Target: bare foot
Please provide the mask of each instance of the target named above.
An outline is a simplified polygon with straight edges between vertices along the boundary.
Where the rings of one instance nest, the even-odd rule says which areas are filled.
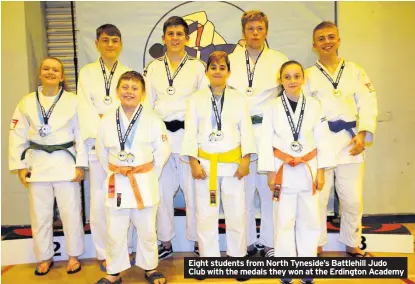
[[[43,274],[47,272],[53,260],[52,257],[51,259],[45,260],[40,263],[36,269],[39,273]]]
[[[70,256],[68,262],[66,270],[68,272],[73,272],[78,270],[81,266],[81,264],[78,258],[76,257]]]

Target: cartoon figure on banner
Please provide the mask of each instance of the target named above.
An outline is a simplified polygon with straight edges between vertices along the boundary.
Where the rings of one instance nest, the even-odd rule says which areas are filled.
[[[235,49],[242,48],[245,44],[245,39],[240,39],[237,44],[227,43],[225,39],[216,29],[214,23],[209,20],[206,11],[200,11],[183,16],[182,17],[189,26],[189,36],[190,38],[188,44],[185,48],[186,52],[191,56],[198,58],[206,63],[210,54],[215,51],[223,51],[230,55]],[[166,47],[160,43],[154,43],[149,50],[149,54],[154,58],[158,58],[164,55],[166,51]]]

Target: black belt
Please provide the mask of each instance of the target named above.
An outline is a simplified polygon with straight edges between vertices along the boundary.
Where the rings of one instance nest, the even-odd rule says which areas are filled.
[[[263,118],[263,117],[256,115],[252,116],[251,117],[252,124],[262,124]]]
[[[68,150],[67,149],[73,146],[74,146],[74,141],[63,144],[55,145],[41,145],[30,141],[29,147],[23,151],[23,152],[21,156],[21,160],[24,160],[27,150],[31,149],[35,150],[39,150],[44,151],[50,154],[56,151],[62,150],[65,151],[70,154],[74,161],[76,162],[76,157]]]
[[[172,121],[168,121],[170,122],[164,121],[164,122],[166,126],[167,130],[169,130],[171,132],[175,132],[181,129],[184,129],[185,127],[184,121],[174,120]]]

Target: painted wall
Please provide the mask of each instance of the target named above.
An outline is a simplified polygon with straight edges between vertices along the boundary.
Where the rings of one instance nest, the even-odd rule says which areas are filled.
[[[357,62],[367,71],[378,94],[380,112],[377,136],[375,143],[368,153],[366,172],[364,198],[365,214],[411,213],[415,213],[415,180],[410,178],[415,174],[415,152],[414,148],[415,134],[415,98],[409,84],[415,77],[415,58],[413,54],[415,47],[415,2],[339,2],[338,19],[342,42],[340,55],[351,61]],[[17,176],[8,172],[8,131],[11,117],[15,107],[22,96],[34,90],[37,78],[36,71],[39,59],[43,57],[45,48],[43,16],[40,2],[2,2],[2,131],[2,224],[30,224],[27,191],[19,182]]]
[[[342,42],[339,53],[348,60],[359,63],[368,73],[377,92],[380,112],[376,139],[372,149],[368,150],[368,157],[366,165],[364,196],[364,214],[415,213],[415,149],[414,145],[415,137],[415,96],[411,86],[415,76],[415,2],[339,2],[338,20]]]
[[[1,150],[2,158],[1,163],[2,169],[1,188],[2,194],[1,219],[1,225],[14,224],[30,224],[29,207],[27,189],[22,186],[15,173],[10,173],[8,169],[8,135],[11,118],[15,108],[22,96],[34,90],[38,83],[37,74],[37,70],[40,63],[40,59],[44,57],[46,53],[45,28],[41,6],[41,2],[2,2],[2,50],[1,105],[1,129],[2,141]]]

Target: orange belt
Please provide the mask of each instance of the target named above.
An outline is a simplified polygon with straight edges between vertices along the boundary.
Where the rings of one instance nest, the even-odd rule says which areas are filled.
[[[311,160],[317,155],[317,149],[315,149],[307,154],[301,157],[294,157],[283,152],[275,148],[274,149],[274,156],[279,159],[283,161],[283,163],[280,167],[275,177],[275,184],[281,188],[283,179],[283,169],[285,164],[287,164],[292,167],[294,167],[300,164],[306,164],[309,170],[312,180],[312,187],[313,195],[315,194],[316,190],[316,183],[315,183],[311,169],[308,163]],[[280,195],[279,193],[277,199],[279,202]]]
[[[115,198],[115,174],[121,174],[128,177],[129,181],[134,193],[137,204],[138,209],[143,209],[144,205],[140,191],[138,185],[134,176],[134,174],[139,173],[144,173],[149,172],[152,168],[154,162],[150,162],[136,167],[125,166],[121,167],[113,165],[114,164],[109,163],[109,170],[113,172],[109,179],[108,194],[108,198]]]

